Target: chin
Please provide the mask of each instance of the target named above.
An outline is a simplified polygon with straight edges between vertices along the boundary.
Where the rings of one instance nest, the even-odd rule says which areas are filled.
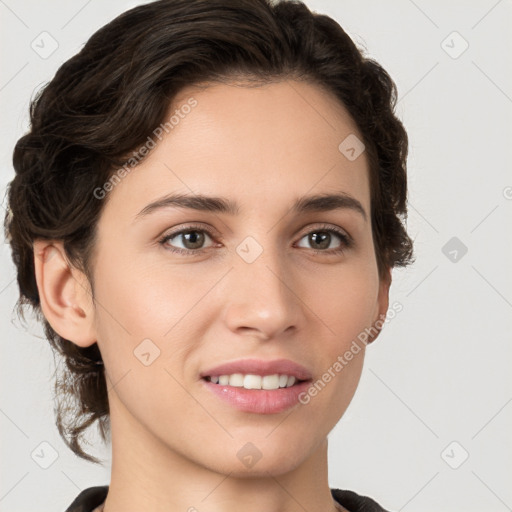
[[[203,465],[216,472],[238,478],[253,478],[283,475],[295,470],[308,458],[314,447],[307,448],[304,443],[298,440],[277,438],[271,441],[263,438],[259,440],[242,442],[236,441],[232,447],[222,447],[220,453],[213,454],[213,460],[203,461]]]
[[[249,478],[268,478],[269,475],[276,476],[282,475],[293,471],[303,462],[304,457],[289,458],[276,456],[268,457],[263,457],[251,467],[245,465],[238,460],[235,462],[231,459],[216,468],[211,468],[216,471],[234,478],[246,479]]]

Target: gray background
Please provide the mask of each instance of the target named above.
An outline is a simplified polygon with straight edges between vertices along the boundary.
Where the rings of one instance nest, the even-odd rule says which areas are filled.
[[[345,416],[330,435],[330,485],[372,496],[386,508],[399,511],[512,511],[512,439],[509,433],[512,420],[512,388],[510,374],[512,318],[512,247],[510,229],[512,206],[511,142],[512,138],[512,72],[511,49],[512,1],[503,0],[441,1],[307,0],[309,7],[332,16],[391,73],[399,88],[398,112],[410,135],[409,179],[411,196],[408,228],[415,242],[417,263],[406,270],[395,271],[390,302],[399,301],[404,309],[386,325],[380,339],[369,348],[359,389]],[[2,437],[0,511],[18,512],[64,510],[83,488],[110,483],[109,447],[103,447],[92,430],[89,439],[96,447],[93,452],[108,461],[102,468],[76,458],[63,443],[54,424],[52,395],[54,359],[39,325],[31,318],[25,328],[12,312],[18,292],[8,245],[0,244],[1,376],[0,429]],[[138,2],[87,0],[0,0],[0,185],[3,207],[5,186],[13,176],[11,157],[14,143],[28,128],[28,103],[35,90],[52,78],[59,65],[76,53],[95,30]],[[52,55],[42,55],[58,44]]]

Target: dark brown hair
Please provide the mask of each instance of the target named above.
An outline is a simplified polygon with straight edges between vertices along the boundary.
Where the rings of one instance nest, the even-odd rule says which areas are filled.
[[[30,106],[31,130],[17,141],[13,157],[15,176],[8,188],[9,213],[5,220],[6,237],[10,241],[20,293],[18,312],[23,318],[23,305],[31,306],[41,322],[51,346],[66,361],[62,377],[55,381],[57,426],[65,442],[80,457],[98,464],[99,460],[83,451],[80,441],[86,429],[97,420],[103,440],[110,427],[108,397],[104,370],[98,344],[83,348],[57,335],[42,314],[34,269],[33,243],[35,239],[62,240],[70,262],[85,273],[94,290],[91,267],[96,228],[105,200],[98,199],[93,191],[104,184],[126,162],[126,156],[144,144],[149,134],[164,121],[173,97],[186,86],[202,83],[228,82],[235,77],[258,83],[291,79],[308,81],[329,90],[347,108],[362,135],[370,165],[372,229],[379,272],[382,277],[387,269],[408,264],[413,261],[412,242],[404,228],[407,212],[406,162],[408,141],[403,125],[394,114],[397,94],[394,82],[377,62],[364,56],[337,22],[327,16],[314,13],[299,1],[245,0],[160,0],[128,10],[93,34],[81,51],[63,64],[54,77],[35,97]]]

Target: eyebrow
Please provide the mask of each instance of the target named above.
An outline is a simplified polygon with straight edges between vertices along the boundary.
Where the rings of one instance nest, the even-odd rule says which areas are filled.
[[[169,194],[152,202],[144,207],[135,217],[135,221],[150,214],[151,213],[164,208],[182,208],[208,212],[228,214],[234,216],[240,214],[240,207],[235,201],[222,197],[201,195],[175,194]],[[292,212],[295,214],[314,212],[323,212],[348,209],[359,213],[363,218],[366,223],[367,219],[367,214],[360,201],[345,193],[338,193],[332,194],[327,193],[307,196],[296,199],[292,207]]]

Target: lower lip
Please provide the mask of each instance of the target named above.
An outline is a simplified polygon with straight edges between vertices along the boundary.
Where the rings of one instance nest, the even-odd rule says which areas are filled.
[[[216,384],[203,379],[202,380],[206,388],[223,400],[237,409],[244,412],[249,412],[263,414],[273,414],[282,412],[296,405],[299,401],[299,395],[303,392],[307,390],[310,385],[310,381],[304,381],[288,388],[281,388],[273,390],[252,390],[241,387],[235,387]]]

